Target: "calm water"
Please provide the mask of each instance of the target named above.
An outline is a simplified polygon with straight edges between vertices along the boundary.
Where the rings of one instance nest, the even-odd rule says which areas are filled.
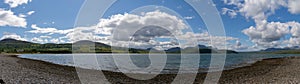
[[[165,73],[177,73],[179,68],[181,64],[181,60],[186,60],[191,63],[189,64],[191,65],[187,64],[186,66],[194,66],[195,62],[196,61],[191,61],[199,58],[199,55],[193,54],[188,54],[184,57],[178,54],[170,54],[165,57],[167,58],[166,62],[158,61],[156,61],[161,59],[155,59],[154,57],[152,64],[156,64],[158,66],[150,67],[148,71],[141,71],[137,69],[122,67],[122,66],[126,66],[128,61],[124,60],[124,61],[121,65],[121,67],[117,67],[111,54],[96,54],[98,55],[92,54],[23,54],[19,56],[22,58],[27,58],[31,59],[40,60],[57,64],[71,66],[75,66],[83,68],[92,69],[105,70],[117,72],[120,72],[119,68],[120,69],[121,69],[127,73],[158,73],[156,72]],[[290,54],[227,54],[226,59],[225,65],[225,69],[232,69],[234,68],[246,66],[261,60],[263,59],[272,58],[277,58],[294,56],[298,56],[300,55]],[[130,57],[133,63],[134,64],[138,67],[143,68],[147,68],[151,63],[150,59],[148,54],[132,54],[134,55],[130,55]],[[212,56],[209,54],[201,54],[200,56],[200,60],[198,68],[199,68],[200,72],[206,72],[209,67],[210,62]],[[157,57],[165,56],[163,55],[158,54],[154,55],[150,55],[152,56]],[[124,56],[128,54],[126,54],[117,54],[114,56]],[[183,71],[188,73],[190,71],[187,67]],[[164,67],[162,72],[160,72],[160,67]],[[73,63],[75,59],[76,63]],[[96,63],[92,61],[97,61],[97,63]]]

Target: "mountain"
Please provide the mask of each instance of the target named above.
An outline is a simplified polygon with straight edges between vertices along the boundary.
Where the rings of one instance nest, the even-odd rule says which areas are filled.
[[[109,53],[113,52],[111,50],[112,46],[104,44],[104,43],[95,42],[86,40],[78,41],[74,43],[56,44],[52,43],[42,44],[35,43],[23,41],[12,39],[4,39],[0,41],[0,53]],[[128,50],[129,50],[130,53],[148,53],[148,51],[147,50],[139,49],[117,47],[112,47],[116,50],[113,51],[117,53],[122,53]]]
[[[300,50],[299,46],[295,46],[293,47],[279,48],[270,48],[263,50],[255,52],[254,53],[270,54],[300,54]]]
[[[181,47],[175,47],[173,48],[167,49],[166,52],[180,52],[178,51],[185,50],[180,48]],[[203,45],[198,45],[198,49],[209,49],[207,46]],[[188,48],[184,48],[188,50],[197,49],[197,47],[186,47]]]
[[[289,49],[281,48],[268,48],[262,51],[276,51],[283,50],[287,50]]]
[[[33,44],[33,43],[25,41],[15,40],[16,39],[6,38],[8,39],[4,39],[0,41],[0,44]]]
[[[181,49],[180,47],[176,47],[172,48],[165,50],[166,52],[173,53],[180,53]]]
[[[103,43],[95,42],[87,40],[81,40],[83,41],[78,41],[72,44],[75,45],[85,45],[90,44],[94,45],[98,47],[112,47],[108,45]]]
[[[299,46],[295,46],[293,47],[280,48],[268,48],[264,50],[261,51],[279,51],[288,50],[292,50],[299,49]]]
[[[202,53],[225,53],[223,52],[230,53],[238,53],[238,52],[230,50],[221,50],[213,49],[210,47],[208,47],[204,45],[199,45],[195,47],[180,48],[180,47],[171,48],[167,50],[164,50],[168,53],[178,53],[182,52],[187,53],[199,53],[197,52]]]
[[[210,48],[204,45],[198,45],[198,48],[203,49],[205,49]]]
[[[0,41],[0,54],[1,52],[4,53],[113,53],[111,52],[118,53],[128,53],[126,52],[133,53],[150,53],[148,52],[152,49],[151,48],[147,49],[142,49],[128,48],[112,46],[102,43],[85,40],[74,42],[73,44],[69,43],[61,44],[52,44],[54,43],[41,44],[23,41],[12,39],[4,39]],[[212,49],[204,45],[199,45],[196,47],[190,47],[182,49],[179,47],[171,48],[167,50],[165,50],[165,52],[170,53],[179,53],[182,51],[181,50],[187,53],[198,53],[196,52],[205,53],[220,52],[224,52],[224,51]],[[152,51],[159,52],[159,50],[154,50]],[[112,52],[112,48],[114,49]]]

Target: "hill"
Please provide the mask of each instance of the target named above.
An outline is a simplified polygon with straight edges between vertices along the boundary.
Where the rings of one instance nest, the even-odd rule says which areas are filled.
[[[21,41],[13,39],[4,39],[0,41],[0,52],[5,53],[109,53],[113,52],[118,53],[126,53],[128,50],[130,54],[131,53],[149,53],[150,50],[148,49],[142,49],[128,48],[111,46],[103,43],[96,42],[85,40],[79,41],[72,44],[73,43],[57,44],[49,43],[45,44],[41,44],[24,41]],[[166,50],[164,50],[168,53],[179,53],[182,51],[181,50],[187,53],[198,53],[196,52],[205,53],[215,53],[224,52],[226,51],[232,53],[236,53],[238,52],[227,50],[218,50],[210,49],[210,48],[203,45],[199,45],[195,47],[190,47],[182,49],[178,47],[173,48]],[[113,48],[114,50],[112,51],[111,49]]]
[[[4,39],[0,41],[0,44],[33,44],[33,43],[25,41],[21,41],[9,38],[8,39]]]
[[[76,42],[72,44],[73,43],[57,44],[49,43],[45,44],[41,44],[24,41],[17,40],[13,39],[4,39],[0,41],[0,53],[110,53],[112,52],[111,49],[112,47],[103,43],[96,42],[90,41],[85,40]],[[130,48],[130,49],[118,47],[113,47],[114,49],[118,49],[113,52],[119,53],[125,52],[125,50],[129,50],[130,53],[145,53],[149,52],[147,50],[139,49],[134,49]],[[85,48],[90,48],[88,49],[83,49]],[[77,52],[76,50],[77,48]]]
[[[293,47],[279,48],[268,48],[260,51],[246,52],[244,53],[250,53],[265,54],[300,54],[300,47],[299,46],[295,46]]]
[[[199,45],[195,47],[180,48],[180,47],[171,48],[165,51],[168,53],[178,53],[182,52],[187,53],[226,53],[224,52],[229,53],[238,53],[238,52],[230,50],[221,50],[213,49],[210,47],[208,47],[204,45]]]

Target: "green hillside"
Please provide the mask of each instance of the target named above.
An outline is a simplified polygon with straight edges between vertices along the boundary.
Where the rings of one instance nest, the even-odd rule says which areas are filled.
[[[85,40],[76,42],[72,44],[71,43],[59,44],[48,43],[46,44],[41,44],[23,41],[21,41],[13,39],[4,39],[0,41],[0,52],[3,53],[112,53],[110,52],[121,53],[126,53],[126,51],[129,51],[129,53],[149,53],[150,50],[148,49],[139,49],[118,47],[112,47],[112,46],[97,42],[94,42]],[[199,49],[195,47],[191,47],[183,49],[176,47],[178,48],[173,48],[166,50],[164,50],[168,53],[180,53],[182,49],[185,53],[198,53],[196,52],[205,53],[224,53],[225,51],[229,53],[236,53],[238,52],[227,50],[214,50],[207,48],[201,48]],[[112,50],[111,48],[113,48],[113,51]]]
[[[75,53],[111,53],[111,46],[101,43],[89,41],[80,41],[76,42],[73,44],[69,43],[63,44],[51,44],[53,43],[43,44],[34,43],[23,41],[21,41],[13,39],[5,39],[0,41],[0,52],[3,53],[72,53],[72,51]],[[137,49],[130,49],[118,47],[112,47],[115,49],[114,52],[119,53],[125,52],[125,50],[129,50],[130,53],[148,53],[148,51],[147,50]]]

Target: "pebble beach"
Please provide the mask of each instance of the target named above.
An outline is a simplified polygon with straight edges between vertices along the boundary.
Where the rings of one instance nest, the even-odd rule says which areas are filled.
[[[65,66],[50,63],[36,60],[25,59],[23,58],[19,58],[15,55],[0,55],[0,75],[1,73],[0,79],[7,84],[17,84],[15,83],[22,84],[32,83],[61,84],[82,84],[77,74],[75,67]],[[251,83],[280,83],[278,84],[287,83],[300,83],[300,57],[289,57],[287,58],[266,59],[255,63],[250,66],[243,67],[230,70],[226,70],[222,72],[222,75],[219,81],[220,84],[228,84]],[[174,78],[176,77],[176,74],[161,74],[154,78],[150,80],[138,80],[130,78],[123,74],[122,73],[106,71],[101,71],[105,74],[105,78],[112,84],[128,83],[132,84],[133,83],[137,83],[141,84],[142,83],[172,83]],[[198,73],[194,83],[203,83],[207,73]],[[91,73],[85,75],[88,77],[96,77],[98,76],[92,73],[96,72],[100,72],[95,70],[85,70]],[[97,82],[90,81],[90,83],[95,83]],[[145,74],[138,74],[141,75],[147,75]]]

